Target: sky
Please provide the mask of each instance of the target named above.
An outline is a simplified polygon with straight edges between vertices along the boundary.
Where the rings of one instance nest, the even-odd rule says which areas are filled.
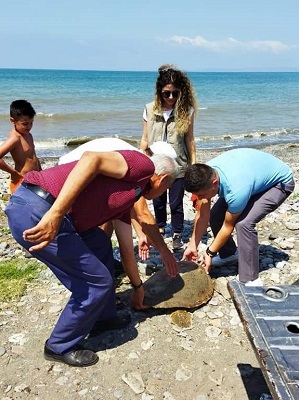
[[[251,0],[247,1],[233,0],[146,0],[14,0],[8,1],[0,0],[0,68],[66,69],[77,70],[109,70],[156,71],[161,64],[171,63],[186,71],[299,71],[299,0]]]

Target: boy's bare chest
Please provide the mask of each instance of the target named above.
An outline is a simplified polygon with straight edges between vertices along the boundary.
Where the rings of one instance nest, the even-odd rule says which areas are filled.
[[[17,144],[14,148],[14,153],[20,155],[21,153],[26,157],[30,157],[34,156],[35,152],[34,146],[33,139],[31,135],[27,135],[29,136],[23,137],[21,136]]]

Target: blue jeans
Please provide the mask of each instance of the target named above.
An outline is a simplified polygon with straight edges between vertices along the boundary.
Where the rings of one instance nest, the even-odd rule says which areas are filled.
[[[114,317],[116,313],[113,274],[113,253],[110,238],[100,228],[95,228],[83,234],[78,234],[75,229],[70,218],[65,216],[56,237],[46,248],[33,252],[33,256],[47,265],[61,282],[70,292],[70,298],[60,316],[48,340],[48,347],[57,354],[64,354],[76,348],[77,343],[88,334],[96,322]],[[36,225],[51,206],[44,200],[21,185],[12,196],[5,210],[11,232],[16,241],[28,250],[33,244],[23,239],[23,231]]]
[[[168,189],[169,195],[169,205],[171,213],[171,224],[173,233],[181,233],[184,228],[184,211],[183,207],[184,189],[184,178],[179,178],[174,181],[172,186]],[[153,199],[153,203],[154,207],[156,222],[159,227],[165,227],[167,220],[167,190],[162,195],[157,198]]]

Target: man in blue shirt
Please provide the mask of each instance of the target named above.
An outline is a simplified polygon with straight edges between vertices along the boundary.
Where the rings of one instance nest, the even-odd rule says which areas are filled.
[[[207,228],[209,221],[214,237],[214,241],[206,250],[202,261],[207,271],[215,264],[221,265],[238,259],[239,269],[239,281],[248,285],[263,285],[258,276],[259,272],[259,260],[258,239],[255,225],[268,214],[276,209],[291,194],[294,189],[293,173],[289,166],[271,154],[254,149],[243,148],[227,151],[205,164],[194,164],[188,167],[185,176],[185,189],[199,197],[199,209],[195,217],[194,228],[189,244],[184,253],[183,259],[190,259],[194,261],[198,259],[197,247]],[[238,247],[238,251],[231,235],[236,228]],[[216,195],[220,196],[212,208],[210,208],[212,198]]]

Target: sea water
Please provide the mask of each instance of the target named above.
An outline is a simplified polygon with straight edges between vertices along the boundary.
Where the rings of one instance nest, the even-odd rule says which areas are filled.
[[[157,72],[49,70],[0,69],[0,142],[4,141],[11,127],[9,120],[9,106],[12,101],[18,99],[25,99],[31,102],[37,113],[32,131],[36,145],[37,154],[42,157],[60,156],[71,149],[65,144],[74,139],[78,139],[78,143],[83,142],[89,138],[108,137],[119,137],[139,142],[143,128],[142,117],[144,105],[153,100]],[[244,147],[254,147],[260,145],[299,141],[299,73],[231,72],[186,72],[194,87],[199,105],[194,127],[194,133],[197,150],[221,148]]]

